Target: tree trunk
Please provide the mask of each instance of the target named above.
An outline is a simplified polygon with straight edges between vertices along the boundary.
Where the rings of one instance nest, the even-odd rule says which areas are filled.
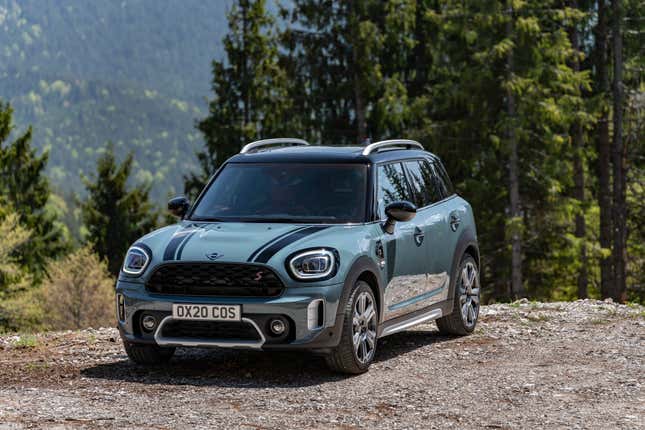
[[[622,40],[621,28],[622,20],[622,9],[620,0],[612,0],[612,8],[613,16],[612,29],[614,74],[613,87],[613,140],[612,151],[613,173],[613,219],[614,223],[613,236],[613,248],[614,282],[609,296],[616,301],[622,302],[626,301],[626,240],[627,236],[626,215],[626,178],[625,147],[622,134],[623,130],[623,108],[624,92],[622,78],[623,73]]]
[[[575,217],[575,235],[580,242],[580,268],[577,280],[577,292],[578,298],[583,299],[588,297],[588,271],[586,238],[585,199],[584,145],[584,135],[582,125],[579,120],[576,120],[572,127],[573,163],[574,173],[574,197],[578,202],[578,210]],[[571,39],[572,47],[577,53],[580,49],[579,36],[577,27],[573,26],[570,33]],[[572,65],[573,70],[577,73],[580,69],[580,63],[577,56]],[[571,7],[578,9],[577,0],[571,1]]]
[[[366,126],[366,122],[365,105],[360,86],[360,79],[358,73],[356,69],[357,66],[355,62],[354,67],[354,87],[355,103],[357,127],[357,143],[360,145],[364,144],[367,137]],[[356,60],[356,54],[353,48],[354,55],[353,55]]]
[[[584,170],[583,147],[584,147],[582,127],[579,123],[574,125],[573,143],[574,147],[574,197],[579,203],[578,212],[575,219],[575,235],[580,241],[580,268],[577,281],[577,287],[578,298],[583,299],[588,297],[588,268],[586,238],[586,221],[584,212],[585,202],[585,181]]]
[[[518,221],[522,218],[519,189],[519,166],[518,145],[517,138],[514,127],[516,126],[515,121],[516,114],[515,99],[513,92],[510,88],[507,92],[507,108],[508,122],[507,135],[510,152],[509,165],[509,186],[510,208],[510,215],[512,219],[512,230],[511,245],[512,249],[511,262],[511,297],[516,298],[525,296],[522,277],[522,252],[521,233],[518,228]],[[513,31],[513,19],[512,3],[508,1],[509,20],[506,25],[507,38],[511,39]],[[507,80],[512,79],[514,70],[513,50],[511,49],[507,58]]]
[[[596,44],[597,92],[604,99],[602,109],[597,128],[598,176],[598,201],[600,213],[600,227],[599,238],[601,247],[605,249],[611,249],[612,227],[610,176],[610,149],[609,128],[608,124],[609,118],[608,108],[604,103],[609,93],[609,89],[607,32],[607,7],[604,0],[598,0],[598,22],[596,28]],[[601,270],[601,296],[605,298],[609,297],[613,281],[613,273],[611,257],[602,257],[600,262]]]

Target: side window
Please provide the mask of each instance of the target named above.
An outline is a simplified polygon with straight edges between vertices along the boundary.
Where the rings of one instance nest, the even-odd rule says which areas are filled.
[[[413,197],[412,202],[420,208],[426,206],[441,200],[443,197],[438,179],[430,163],[424,159],[405,162],[410,179]]]
[[[435,160],[434,165],[435,171],[439,180],[439,183],[442,189],[442,192],[445,198],[454,194],[454,189],[451,181],[444,167],[441,162]]]
[[[407,183],[401,163],[394,163],[378,166],[377,175],[377,198],[378,212],[380,219],[385,219],[385,208],[390,202],[401,200],[409,200]]]

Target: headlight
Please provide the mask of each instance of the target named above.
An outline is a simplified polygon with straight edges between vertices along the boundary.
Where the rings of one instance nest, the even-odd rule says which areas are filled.
[[[288,257],[287,262],[287,268],[290,274],[297,280],[303,281],[328,279],[334,276],[337,268],[338,262],[337,251],[324,248],[315,249],[300,251]]]
[[[140,275],[144,271],[148,264],[150,260],[149,252],[142,247],[138,246],[131,246],[126,255],[123,267],[123,271],[127,274],[134,275]]]

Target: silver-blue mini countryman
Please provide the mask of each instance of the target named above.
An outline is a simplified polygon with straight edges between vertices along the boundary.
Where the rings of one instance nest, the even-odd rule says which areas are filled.
[[[177,224],[156,230],[138,240],[129,248],[116,288],[118,326],[129,358],[140,364],[156,364],[169,360],[177,347],[213,347],[263,349],[306,349],[324,355],[332,370],[357,374],[366,371],[374,358],[380,338],[435,319],[441,333],[465,335],[474,331],[480,307],[479,254],[475,222],[470,205],[455,193],[441,161],[413,140],[388,140],[361,147],[311,146],[299,139],[284,138],[252,142],[221,166],[193,204],[181,196],[168,202],[169,211],[181,219]]]

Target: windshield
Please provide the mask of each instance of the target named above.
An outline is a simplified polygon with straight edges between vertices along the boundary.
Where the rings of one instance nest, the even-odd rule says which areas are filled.
[[[199,200],[191,216],[191,220],[212,221],[299,222],[306,223],[355,223],[364,221],[366,208],[367,165],[279,164],[260,164],[232,163],[226,165]]]

